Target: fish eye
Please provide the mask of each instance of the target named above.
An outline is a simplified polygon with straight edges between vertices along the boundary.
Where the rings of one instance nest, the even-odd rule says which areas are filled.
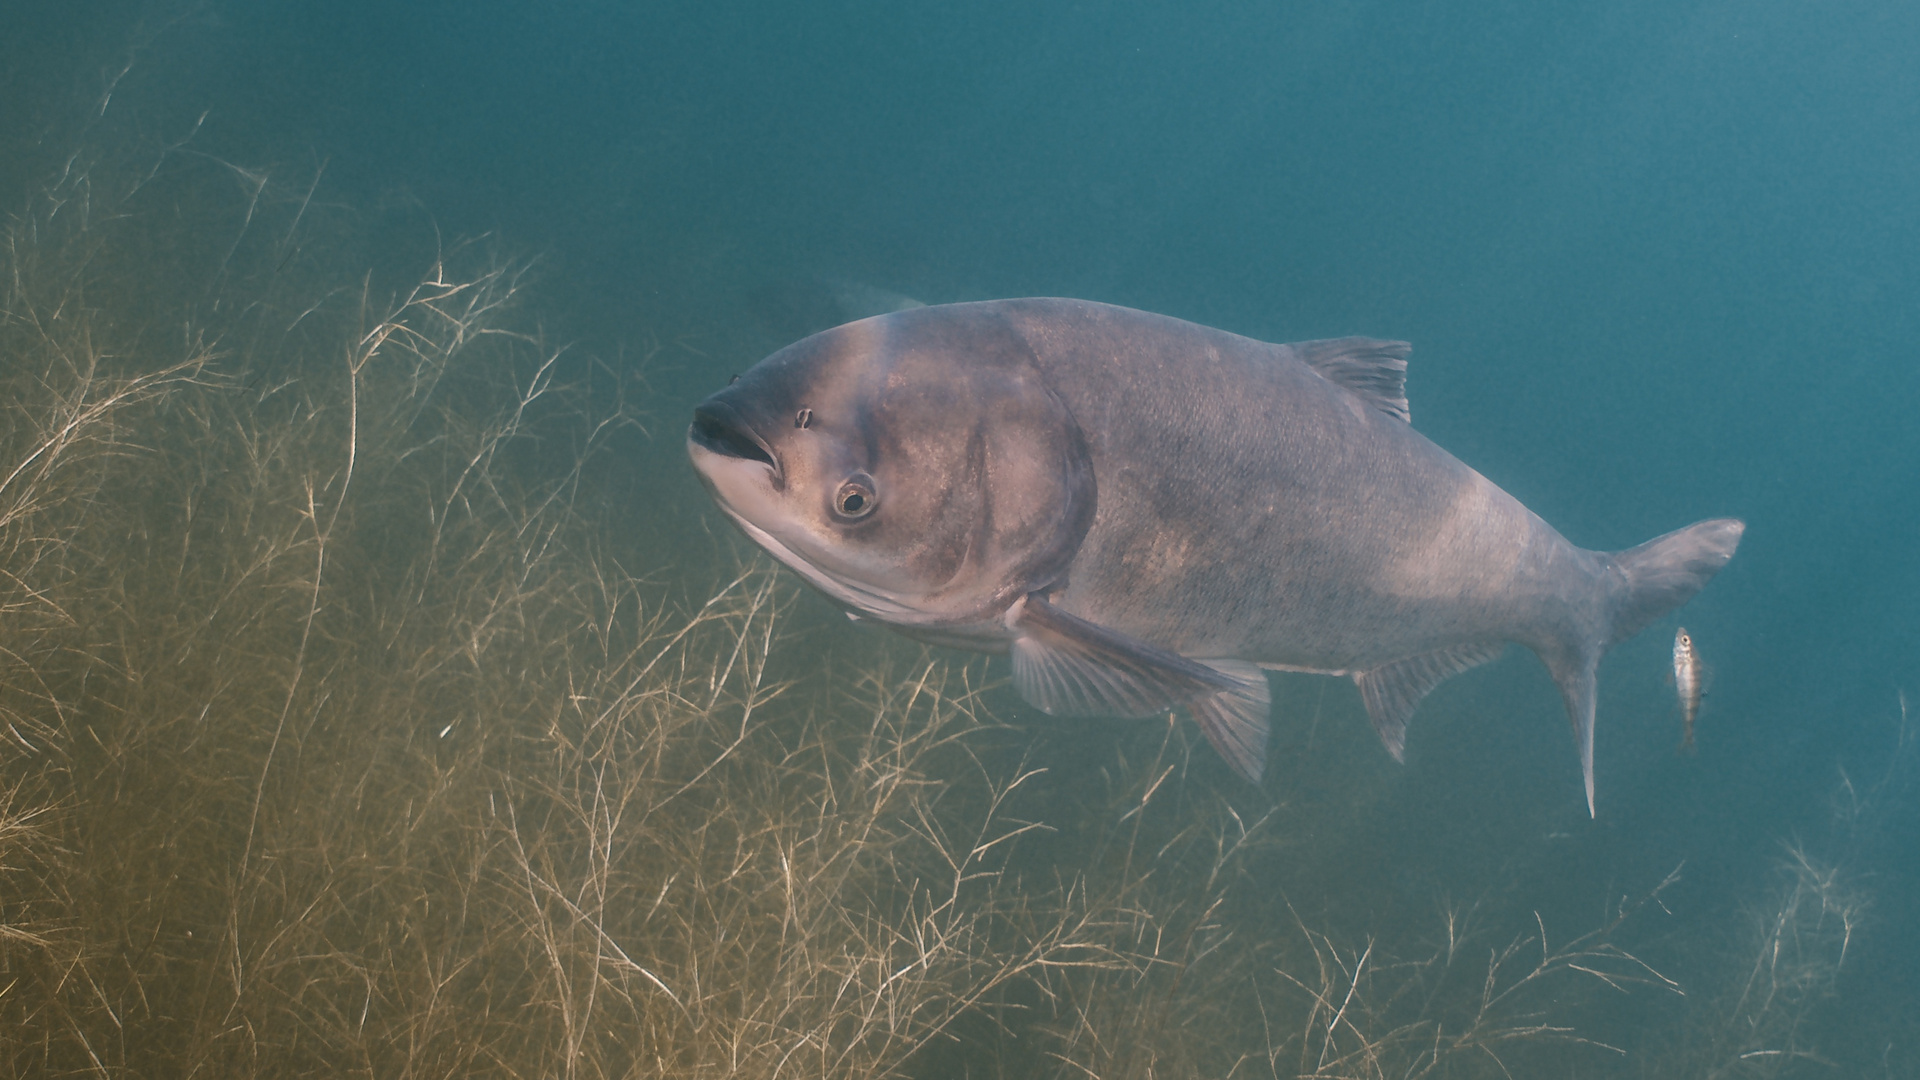
[[[872,479],[864,473],[856,473],[843,482],[834,499],[834,508],[838,516],[847,519],[860,519],[871,513],[877,502]]]

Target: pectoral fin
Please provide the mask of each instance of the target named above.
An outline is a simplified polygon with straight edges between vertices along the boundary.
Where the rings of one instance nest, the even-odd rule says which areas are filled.
[[[1019,633],[1011,645],[1015,687],[1022,697],[1051,716],[1149,717],[1183,705],[1188,707],[1210,742],[1236,771],[1256,782],[1263,771],[1269,700],[1265,675],[1255,666],[1235,661],[1198,662],[1067,614],[1033,593],[1009,612],[1008,625]]]
[[[1152,716],[1212,693],[1239,687],[1233,678],[1213,668],[1068,614],[1036,594],[1028,596],[1010,613],[1009,626],[1020,633],[1011,646],[1015,687],[1024,698],[1049,715],[1139,718]]]

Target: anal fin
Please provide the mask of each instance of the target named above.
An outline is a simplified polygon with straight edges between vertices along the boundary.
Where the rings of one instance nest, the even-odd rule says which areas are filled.
[[[1407,724],[1420,701],[1435,687],[1446,678],[1498,658],[1505,651],[1505,642],[1456,646],[1408,657],[1354,676],[1375,729],[1389,753],[1397,760],[1403,760]]]

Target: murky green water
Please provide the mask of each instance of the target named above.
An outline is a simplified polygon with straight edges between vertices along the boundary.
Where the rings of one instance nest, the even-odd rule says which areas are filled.
[[[1916,1068],[1915,802],[1906,697],[1916,678],[1915,253],[1914,14],[1893,4],[1493,5],[611,5],[26,4],[0,19],[0,203],[8,213],[0,340],[0,1070],[9,1075],[574,1075],[1895,1077]],[[1385,756],[1348,681],[1275,675],[1275,743],[1264,784],[1239,782],[1187,723],[1047,720],[1010,692],[1003,664],[854,627],[734,534],[694,480],[680,444],[689,405],[787,340],[838,320],[875,289],[932,302],[1041,293],[1129,304],[1276,341],[1364,332],[1414,341],[1409,392],[1420,428],[1588,548],[1617,548],[1710,514],[1749,521],[1740,555],[1694,603],[1613,652],[1601,670],[1598,819],[1589,821],[1557,692],[1521,651],[1444,684],[1416,715],[1405,766]],[[1664,671],[1680,622],[1716,671],[1689,756]]]

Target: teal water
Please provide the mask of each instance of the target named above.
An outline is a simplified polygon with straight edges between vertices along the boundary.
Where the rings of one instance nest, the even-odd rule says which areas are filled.
[[[1244,868],[1252,894],[1337,910],[1356,942],[1410,930],[1439,897],[1485,897],[1585,929],[1684,865],[1642,942],[1699,1002],[1740,968],[1745,929],[1778,886],[1782,844],[1797,840],[1871,899],[1836,974],[1814,989],[1787,1056],[1729,1059],[1686,1075],[1912,1076],[1920,1066],[1920,868],[1912,844],[1920,798],[1900,771],[1859,827],[1836,827],[1835,798],[1889,773],[1905,700],[1920,692],[1920,427],[1920,198],[1920,9],[1888,2],[1113,4],[440,3],[16,3],[0,19],[0,207],[19,214],[85,143],[132,159],[170,147],[270,174],[366,237],[346,254],[385,274],[421,245],[476,235],[535,264],[527,317],[634,390],[647,433],[595,479],[627,567],[662,581],[705,578],[731,536],[679,456],[689,405],[785,341],[833,321],[820,282],[857,282],[930,302],[1050,294],[1132,305],[1275,341],[1357,334],[1412,340],[1409,392],[1417,427],[1587,548],[1621,548],[1706,516],[1740,516],[1750,527],[1737,557],[1697,600],[1613,652],[1603,667],[1597,743],[1598,820],[1587,821],[1570,739],[1546,673],[1521,652],[1442,687],[1417,715],[1404,768],[1377,753],[1351,686],[1303,677],[1276,681],[1276,773],[1265,790],[1228,792],[1237,813],[1287,805],[1299,853]],[[1022,853],[1026,874],[1073,862],[1104,828],[1082,794],[1141,782],[1159,728],[1045,720],[1002,691],[993,704],[1018,737],[984,756],[1046,769],[1031,811],[1059,831]],[[1589,1020],[1623,1054],[1548,1058],[1551,1075],[1676,1076],[1665,999],[1629,996]],[[810,595],[795,603],[792,658],[859,665],[904,647],[846,623]],[[1694,756],[1678,756],[1679,718],[1663,679],[1673,628],[1684,623],[1715,670]],[[1271,903],[1236,938],[1288,933]],[[994,1042],[994,1024],[959,1024],[959,1053]],[[1236,783],[1222,769],[1181,775],[1195,793]],[[982,1076],[999,1048],[948,1074]]]

